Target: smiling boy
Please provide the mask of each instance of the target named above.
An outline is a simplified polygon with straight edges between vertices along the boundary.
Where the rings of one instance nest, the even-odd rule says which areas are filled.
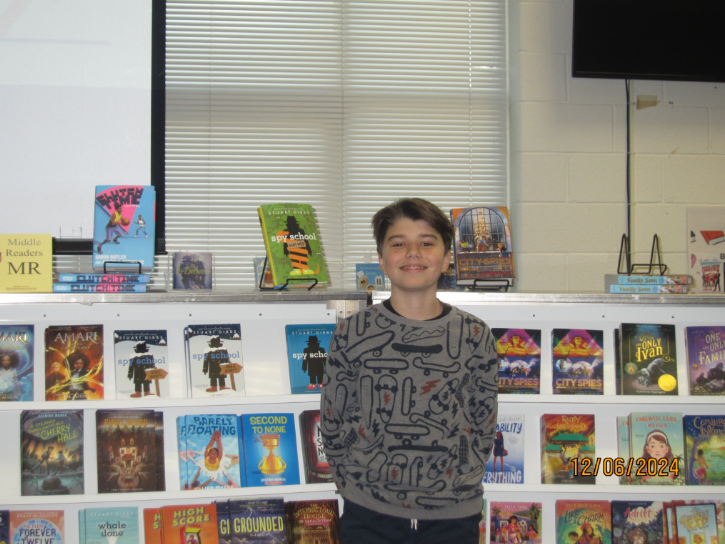
[[[492,449],[497,415],[497,366],[495,344],[491,331],[483,321],[437,299],[437,281],[449,265],[453,229],[447,217],[434,205],[422,199],[402,199],[380,210],[372,220],[381,269],[391,279],[391,298],[344,320],[335,330],[330,346],[321,403],[323,444],[334,480],[345,502],[340,527],[342,544],[437,543],[477,544],[483,492],[481,481],[487,459]]]

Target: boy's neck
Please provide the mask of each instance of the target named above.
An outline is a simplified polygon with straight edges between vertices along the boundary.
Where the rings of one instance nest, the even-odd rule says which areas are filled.
[[[443,307],[436,297],[428,295],[418,297],[409,295],[401,296],[400,293],[393,290],[390,297],[390,303],[397,313],[406,318],[416,320],[423,321],[436,318],[441,314]]]

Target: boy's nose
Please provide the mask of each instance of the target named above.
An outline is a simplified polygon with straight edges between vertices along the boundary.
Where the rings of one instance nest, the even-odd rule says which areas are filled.
[[[408,256],[415,255],[419,255],[419,248],[418,244],[414,243],[410,243],[408,246],[408,253],[407,251]]]

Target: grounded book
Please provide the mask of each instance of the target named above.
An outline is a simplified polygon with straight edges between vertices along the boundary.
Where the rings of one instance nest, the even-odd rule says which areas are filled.
[[[486,468],[483,478],[483,483],[524,484],[524,459],[525,455],[524,444],[524,414],[499,414],[497,419],[493,450],[487,461]]]
[[[283,498],[268,497],[270,498],[233,499],[228,502],[228,507],[231,526],[231,544],[287,544],[287,534],[285,518],[285,507]]]
[[[285,326],[291,388],[292,394],[320,393],[324,376],[324,371],[328,355],[330,343],[336,324],[321,324],[299,325],[293,324]]]
[[[74,325],[70,326],[50,326],[45,329],[45,401],[76,400],[100,400],[104,398],[104,358],[103,325]]]
[[[552,329],[553,394],[576,394],[603,395],[603,331],[599,330],[571,329]]]
[[[622,384],[621,389],[623,395],[678,395],[677,366],[677,357],[674,325],[650,324],[639,324],[621,323],[620,328],[620,342],[622,373]]]
[[[498,360],[498,393],[536,394],[540,393],[541,339],[541,331],[532,329],[500,328],[493,328],[492,332],[496,340],[496,345]]]
[[[725,485],[725,416],[705,415],[687,415],[682,418],[685,430],[686,462],[687,485]]]
[[[692,395],[725,395],[725,326],[695,326],[685,328],[685,336],[687,356],[687,363],[690,393]]]
[[[593,463],[595,458],[595,420],[594,415],[584,414],[543,414],[541,418],[541,482],[547,484],[595,484],[594,470],[589,463]]]
[[[167,398],[169,394],[169,376],[170,366],[168,360],[167,330],[116,330],[113,335],[114,343],[114,356],[117,399],[128,399],[152,396],[159,398]]]
[[[33,401],[34,365],[34,325],[0,325],[0,402],[15,401]]]

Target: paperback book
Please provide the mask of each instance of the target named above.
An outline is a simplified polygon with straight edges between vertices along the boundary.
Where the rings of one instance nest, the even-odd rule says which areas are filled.
[[[194,325],[186,327],[185,332],[187,359],[188,382],[191,387],[191,397],[245,396],[245,387],[242,360],[242,351],[241,328],[239,324],[210,324],[208,325]]]
[[[62,283],[103,284],[148,284],[150,280],[149,274],[113,274],[91,273],[87,274],[83,273],[60,273],[58,276],[58,282]]]
[[[607,292],[614,294],[688,294],[689,292],[690,286],[686,285],[662,284],[654,284],[652,285],[610,285]]]
[[[10,541],[10,511],[6,510],[0,510],[0,542],[9,543]]]
[[[103,325],[50,326],[45,329],[45,401],[70,400],[100,400],[104,398]]]
[[[687,361],[690,395],[725,395],[725,327],[719,326],[697,326],[685,328],[685,336],[687,356]]]
[[[218,538],[220,544],[232,544],[232,528],[230,515],[229,502],[228,500],[221,500],[219,501],[214,501],[216,506],[217,514]]]
[[[285,519],[285,508],[284,499],[273,497],[269,498],[249,499],[235,499],[229,501],[229,512],[232,529],[232,544],[287,544],[287,533]]]
[[[65,540],[64,531],[64,512],[61,510],[34,510],[32,511],[22,510],[10,511],[10,541],[14,544],[29,544],[32,542],[38,542],[38,538],[42,539],[42,544],[63,544]]]
[[[83,510],[84,540],[79,544],[139,544],[139,531],[138,508],[134,507],[88,508]]]
[[[162,518],[162,540],[164,544],[218,544],[218,526],[216,512],[216,504],[210,504],[161,506]]]
[[[644,485],[685,485],[686,477],[685,462],[685,447],[682,414],[673,412],[660,413],[648,412],[632,412],[630,416],[630,457],[635,460],[632,469],[632,483]]]
[[[34,325],[0,325],[0,402],[17,401],[33,401],[34,358]]]
[[[246,465],[246,478],[248,486],[292,485],[300,484],[296,433],[295,426],[295,415],[290,413],[263,413],[261,414],[242,414],[242,423],[244,454]]]
[[[692,285],[694,278],[690,275],[663,275],[659,276],[643,275],[631,275],[605,274],[605,287],[612,285]]]
[[[357,290],[370,291],[378,291],[385,290],[385,275],[383,274],[379,264],[375,263],[356,263],[356,280]]]
[[[668,522],[671,526],[672,536],[671,542],[678,543],[678,531],[675,507],[684,505],[701,505],[714,504],[716,511],[716,521],[719,540],[720,543],[725,542],[725,518],[723,514],[723,501],[718,499],[709,499],[697,500],[690,499],[688,500],[674,500],[667,503],[666,511],[669,518]]]
[[[53,283],[53,292],[88,293],[141,293],[146,292],[146,284],[140,283],[129,283],[125,284],[119,283]]]
[[[686,472],[688,485],[725,485],[725,416],[691,415],[686,415],[683,419],[685,431],[686,461],[687,468]]]
[[[212,275],[213,269],[211,252],[198,252],[192,253],[178,252],[173,255],[173,288],[179,290],[195,290],[204,289],[208,290],[212,289]]]
[[[666,529],[665,525],[664,504],[660,501],[641,501],[627,500],[623,501],[613,500],[611,506],[613,544],[631,544],[637,542],[652,544],[668,544],[665,540]]]
[[[525,542],[529,544],[542,544],[541,527],[542,504],[535,502],[525,502],[493,501],[489,504],[491,508],[490,527],[491,542]]]
[[[321,393],[325,366],[327,360],[330,342],[337,324],[332,323],[328,324],[298,325],[285,325],[291,388],[292,394]]]
[[[498,414],[493,450],[488,459],[482,483],[524,484],[524,459],[525,455],[524,444],[524,415]]]
[[[693,504],[691,505],[674,505],[676,524],[678,544],[719,544],[716,509],[715,504]]]
[[[610,505],[609,501],[601,500],[556,500],[556,544],[585,543],[601,542],[603,544],[612,544],[612,525]]]
[[[189,489],[215,489],[240,488],[242,484],[240,468],[243,464],[240,449],[240,440],[241,432],[239,416],[227,414],[185,415],[185,429],[187,475],[193,475],[193,479],[189,483]]]
[[[162,535],[162,529],[161,508],[146,508],[143,510],[144,526],[144,536],[145,544],[163,544]]]
[[[595,420],[593,415],[569,414],[558,415],[554,414],[543,414],[541,418],[541,482],[547,484],[594,484],[595,434]]]
[[[541,330],[535,330],[494,328],[492,331],[496,341],[499,370],[498,375],[498,393],[503,394],[507,393],[522,394],[538,394],[540,390],[541,342]]]
[[[644,324],[636,324],[622,323],[620,327],[620,340],[622,372],[622,395],[678,395],[677,366],[677,358],[674,325]]]
[[[169,398],[169,373],[170,367],[168,359],[167,330],[119,330],[114,332],[114,350],[116,385],[116,399],[130,399],[151,396],[158,398]]]
[[[328,544],[340,544],[339,529],[339,515],[337,499],[327,500],[293,501],[285,503],[287,530],[287,543],[292,544],[305,544],[312,541],[311,537]]]
[[[156,487],[157,491],[166,491],[165,478],[165,464],[164,441],[164,413],[161,411],[154,411],[155,423],[155,437],[156,459]]]
[[[552,329],[553,394],[570,394],[603,395],[603,331],[599,330],[569,329]]]
[[[300,421],[300,430],[302,438],[303,454],[303,458],[305,473],[305,482],[309,484],[314,483],[328,483],[332,482],[332,478],[331,469],[326,457],[322,442],[320,415],[320,410],[308,410],[302,412],[299,417]]]

